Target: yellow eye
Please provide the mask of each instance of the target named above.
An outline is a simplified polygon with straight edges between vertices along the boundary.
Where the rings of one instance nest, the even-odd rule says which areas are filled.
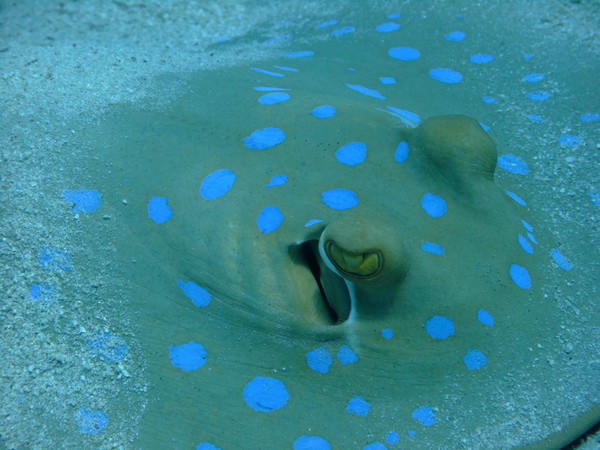
[[[383,259],[381,253],[377,251],[369,251],[356,253],[348,251],[337,245],[333,240],[329,240],[325,246],[326,253],[330,260],[342,274],[366,279],[375,277],[383,268]]]

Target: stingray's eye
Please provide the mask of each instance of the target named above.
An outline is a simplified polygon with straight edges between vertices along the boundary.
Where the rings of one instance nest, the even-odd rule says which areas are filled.
[[[357,252],[348,250],[342,247],[332,240],[328,240],[324,245],[324,249],[329,259],[342,276],[362,278],[366,279],[375,277],[381,272],[384,263],[382,253],[377,250],[370,250]]]

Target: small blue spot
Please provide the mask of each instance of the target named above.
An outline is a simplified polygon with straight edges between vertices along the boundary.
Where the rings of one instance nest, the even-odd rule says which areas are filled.
[[[433,242],[424,242],[421,246],[420,248],[424,251],[431,254],[438,256],[443,256],[444,254],[444,249],[440,244]]]
[[[440,196],[431,193],[427,193],[422,196],[421,202],[421,206],[424,211],[429,215],[434,218],[438,218],[442,216],[446,213],[447,209],[447,205],[445,200]]]
[[[155,223],[160,224],[164,223],[170,219],[173,215],[172,209],[168,206],[166,197],[153,196],[149,201],[147,206],[147,210],[148,218],[152,219]]]
[[[317,223],[320,223],[324,221],[320,219],[311,219],[305,223],[304,227],[309,227]]]
[[[86,345],[95,352],[94,357],[102,361],[109,362],[117,362],[121,361],[127,357],[129,350],[129,348],[124,339],[111,333],[103,332],[94,340],[90,340],[86,341]]]
[[[286,175],[282,174],[278,175],[276,175],[272,176],[268,184],[265,185],[265,187],[273,187],[282,185],[286,183],[288,179]]]
[[[181,279],[177,281],[177,284],[183,292],[186,297],[192,300],[193,304],[198,307],[205,307],[210,303],[212,298],[210,293],[204,288],[191,281],[185,282]]]
[[[243,139],[243,143],[246,148],[256,150],[262,150],[273,147],[283,142],[286,136],[284,132],[280,128],[274,127],[268,127],[256,130]]]
[[[410,437],[414,437],[416,435],[416,431],[410,430],[408,432],[407,430],[407,435]]]
[[[376,442],[375,442],[365,445],[362,450],[386,450],[386,448],[384,444],[378,441]]]
[[[330,35],[334,37],[336,37],[348,34],[353,32],[357,29],[353,26],[344,26],[331,31]]]
[[[384,33],[391,32],[398,30],[400,27],[400,25],[396,23],[390,22],[386,23],[383,23],[376,26],[375,30],[378,32]]]
[[[492,96],[484,96],[481,99],[484,103],[489,104],[497,104],[498,102],[497,98]]]
[[[271,105],[279,103],[286,101],[290,99],[290,95],[285,92],[271,92],[261,96],[258,100],[259,103],[265,105]]]
[[[384,111],[398,118],[407,125],[412,127],[416,127],[421,121],[420,117],[416,113],[409,111],[397,108],[390,106],[385,106],[389,111]]]
[[[558,140],[558,144],[562,147],[567,148],[573,148],[579,145],[582,141],[580,137],[566,134],[561,136]]]
[[[525,252],[529,254],[533,254],[534,251],[532,245],[528,242],[526,238],[520,234],[518,234],[518,242],[521,247]]]
[[[530,82],[538,82],[544,80],[545,76],[543,73],[530,73],[522,77],[523,81]]]
[[[169,357],[172,364],[174,366],[185,371],[192,371],[201,368],[206,362],[207,352],[201,344],[192,341],[186,344],[169,346]]]
[[[250,69],[258,73],[264,74],[269,76],[278,77],[283,77],[286,75],[279,73],[270,71],[258,68],[252,68]]]
[[[480,126],[481,126],[484,131],[488,132],[491,128],[487,125],[482,122],[478,121],[480,122],[478,122]]]
[[[368,88],[364,86],[360,85],[346,83],[347,87],[365,95],[375,98],[381,99],[385,99],[385,97],[380,93],[376,90]]]
[[[538,244],[536,238],[535,240],[535,236],[530,232],[527,233],[527,237],[528,237],[530,241],[537,245]]]
[[[550,98],[551,94],[547,91],[535,91],[533,92],[529,92],[525,95],[531,100],[536,101],[544,101]]]
[[[401,17],[400,13],[392,13],[387,16],[388,19],[392,20],[397,19]]]
[[[74,419],[80,432],[86,434],[94,434],[98,433],[108,425],[109,420],[107,415],[101,410],[94,411],[86,408],[81,408],[74,413]]]
[[[38,262],[39,266],[46,270],[54,272],[67,271],[71,271],[71,259],[68,253],[49,247],[43,247],[38,252]]]
[[[336,113],[336,108],[330,105],[323,105],[316,107],[309,113],[311,114],[315,117],[320,119],[333,117],[332,116]]]
[[[274,67],[281,70],[292,72],[299,72],[299,69],[289,67],[285,66],[276,65],[272,66]]]
[[[467,34],[461,31],[454,31],[444,35],[444,39],[451,42],[459,42],[465,39]]]
[[[367,416],[371,407],[371,405],[367,402],[360,396],[355,396],[349,400],[347,406],[346,411],[353,414],[363,417]]]
[[[522,219],[521,218],[521,222],[523,226],[524,226],[527,231],[532,232],[534,231],[534,229],[529,223]]]
[[[445,316],[435,315],[426,321],[425,326],[427,333],[434,339],[445,339],[453,335],[454,335],[454,325],[451,319]]]
[[[479,369],[483,367],[487,364],[487,359],[485,355],[481,351],[477,350],[468,349],[466,354],[463,358],[463,360],[468,369],[471,370]]]
[[[318,29],[325,28],[335,25],[339,23],[338,20],[334,19],[332,19],[319,24],[314,27]]]
[[[281,408],[285,406],[290,397],[284,383],[277,379],[268,377],[257,376],[246,385],[243,390],[243,397],[247,405],[256,411],[265,412],[270,412]]]
[[[207,200],[213,200],[222,196],[231,189],[235,181],[236,177],[235,173],[228,169],[219,169],[209,174],[202,180],[199,192],[202,197]]]
[[[391,77],[379,77],[379,81],[383,84],[386,85],[391,85],[396,84],[396,82],[395,78]]]
[[[558,248],[553,248],[550,250],[550,254],[555,263],[559,266],[558,267],[566,271],[569,271],[573,269],[573,264],[568,260],[564,257]]]
[[[403,141],[398,144],[398,145],[395,150],[394,154],[394,158],[396,162],[401,163],[405,162],[407,160],[409,153],[409,147],[407,142]]]
[[[492,315],[487,311],[480,308],[477,312],[477,318],[479,322],[485,325],[489,326],[493,326],[494,324],[494,319]]]
[[[359,201],[356,193],[348,189],[342,188],[335,188],[321,193],[321,201],[330,208],[336,210],[344,210],[353,208],[358,205]]]
[[[288,58],[302,58],[314,56],[315,53],[312,51],[289,51],[291,52],[286,52],[281,56]]]
[[[328,441],[321,437],[317,436],[301,435],[294,441],[293,446],[293,450],[330,450],[331,446]]]
[[[220,450],[222,449],[213,444],[209,442],[201,442],[203,443],[199,443],[196,447],[196,450]]]
[[[384,328],[386,329],[382,329],[381,332],[382,337],[388,340],[392,339],[392,338],[394,335],[393,330],[390,328]]]
[[[276,230],[281,224],[284,218],[284,217],[280,210],[275,206],[265,206],[262,210],[257,217],[257,226],[260,231],[265,234],[270,233]]]
[[[531,286],[531,281],[530,276],[526,268],[517,264],[511,264],[509,270],[509,274],[512,280],[519,288],[524,289],[529,289]]]
[[[335,152],[335,156],[337,160],[341,163],[352,166],[357,165],[365,161],[366,158],[367,148],[366,144],[362,142],[351,142],[341,147]]]
[[[394,445],[398,443],[399,441],[399,434],[396,432],[388,432],[386,435],[385,439],[387,444]]]
[[[520,205],[522,206],[526,206],[527,204],[522,198],[515,193],[507,190],[505,190],[506,194],[512,199]]]
[[[350,347],[346,345],[342,345],[337,353],[337,357],[340,362],[345,365],[357,362],[358,358],[354,351]]]
[[[600,192],[591,192],[589,193],[593,206],[598,207],[600,206]]]
[[[31,285],[29,289],[29,293],[33,300],[37,300],[48,301],[52,300],[54,298],[53,291],[51,286],[46,284],[34,283],[36,284]]]
[[[544,121],[543,117],[539,115],[535,114],[530,114],[526,117],[532,122],[537,123],[543,123]]]
[[[410,61],[418,59],[421,55],[417,49],[409,47],[395,47],[388,50],[388,55],[393,58],[404,61]]]
[[[583,122],[595,122],[600,121],[600,113],[585,113],[580,116],[580,121]]]
[[[328,373],[331,365],[333,361],[331,356],[328,350],[323,347],[319,347],[305,354],[308,366],[313,370],[322,373]]]
[[[65,201],[74,203],[72,210],[77,213],[87,213],[96,212],[102,204],[102,198],[100,192],[96,189],[80,189],[76,190],[66,189],[62,193],[62,197]]]
[[[470,60],[472,63],[479,64],[486,64],[490,62],[494,59],[493,55],[489,54],[474,54],[470,56]]]
[[[510,154],[498,155],[497,163],[499,167],[507,171],[515,174],[524,175],[529,174],[530,170],[526,162],[520,159],[512,153],[508,153]]]
[[[449,84],[455,84],[461,82],[463,79],[463,75],[459,72],[451,69],[445,68],[437,68],[429,70],[429,76],[435,80],[438,81]]]
[[[435,417],[435,412],[432,408],[423,406],[417,408],[411,413],[411,417],[417,419],[422,425],[427,426],[431,426],[438,422]]]

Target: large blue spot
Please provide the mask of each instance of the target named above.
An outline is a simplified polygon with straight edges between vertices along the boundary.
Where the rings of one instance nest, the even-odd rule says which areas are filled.
[[[445,316],[435,315],[427,320],[425,324],[425,328],[427,332],[432,338],[437,339],[445,339],[453,335],[454,335],[454,325],[451,319]]]
[[[258,229],[263,233],[270,233],[276,230],[281,224],[283,220],[283,215],[279,209],[275,206],[265,206],[262,210],[257,217],[257,221],[256,221]]]
[[[547,91],[533,91],[535,92],[530,92],[526,93],[527,98],[534,101],[544,101],[550,98],[551,94]]]
[[[256,130],[243,139],[243,143],[246,148],[257,150],[262,150],[273,147],[283,142],[286,136],[284,132],[280,128],[274,127],[268,127]]]
[[[286,101],[290,99],[290,95],[285,92],[270,92],[270,93],[262,95],[258,100],[259,103],[265,105],[271,105],[279,103]]]
[[[357,206],[359,202],[358,198],[355,192],[348,189],[342,188],[335,188],[330,190],[326,191],[321,194],[321,200],[324,204],[332,209],[337,210],[344,210],[353,208]]]
[[[510,153],[509,154],[499,155],[497,161],[499,167],[512,173],[523,175],[529,174],[530,170],[527,163],[517,157],[514,154]]]
[[[489,326],[493,326],[494,324],[494,319],[492,315],[488,311],[481,309],[480,308],[477,312],[477,318],[479,322],[485,325]]]
[[[431,426],[438,422],[435,417],[435,411],[432,409],[434,408],[422,406],[417,408],[411,413],[411,417],[417,419],[422,425],[427,426]]]
[[[204,307],[208,305],[211,301],[211,294],[204,288],[191,281],[185,282],[181,279],[177,281],[177,284],[183,292],[185,296],[192,300],[193,304],[198,307]]]
[[[409,47],[395,47],[388,50],[388,55],[393,58],[404,61],[409,61],[417,59],[420,57],[420,52],[416,49]]]
[[[293,446],[293,450],[330,450],[331,446],[328,441],[321,437],[317,436],[301,435],[294,441]]]
[[[284,384],[279,380],[274,378],[268,377],[257,376],[246,385],[243,390],[243,397],[247,405],[256,411],[265,412],[270,412],[282,408],[286,404],[290,397]]]
[[[357,362],[358,358],[354,351],[350,347],[346,345],[342,345],[337,353],[337,357],[340,362],[345,365]]]
[[[173,366],[174,366],[185,371],[195,370],[201,368],[206,362],[207,352],[201,344],[192,341],[186,344],[169,346],[169,357]]]
[[[421,206],[424,211],[433,218],[437,218],[443,216],[447,210],[447,206],[446,202],[442,197],[432,193],[427,193],[422,196],[421,202]]]
[[[46,270],[54,272],[69,271],[71,270],[71,260],[70,255],[66,252],[49,247],[44,247],[39,250],[38,255],[38,262],[39,266]]]
[[[107,415],[101,410],[94,411],[87,408],[81,408],[74,413],[74,419],[80,432],[86,434],[95,434],[101,431],[108,425],[109,420]]]
[[[566,271],[569,271],[573,269],[573,264],[564,257],[558,248],[552,248],[550,252],[551,257],[558,266],[560,268]]]
[[[306,358],[308,366],[313,370],[322,373],[328,373],[331,365],[333,361],[329,351],[322,347],[320,347],[306,353]]]
[[[332,117],[336,112],[336,108],[330,105],[323,105],[316,107],[309,113],[311,114],[315,117],[320,119]]]
[[[228,169],[219,169],[209,174],[202,180],[199,192],[201,196],[207,200],[213,200],[222,196],[230,190],[234,183],[236,178],[235,173]]]
[[[62,196],[65,201],[74,203],[72,210],[77,213],[83,212],[84,213],[94,212],[98,210],[102,202],[102,198],[100,192],[96,189],[80,189],[76,190],[66,189],[62,191]]]
[[[534,251],[532,245],[528,242],[526,238],[520,234],[518,234],[518,242],[521,247],[525,252],[529,254],[533,254]]]
[[[355,396],[349,400],[347,406],[346,411],[353,414],[363,417],[367,416],[369,412],[371,405],[360,396]]]
[[[281,56],[288,58],[300,58],[309,57],[314,55],[314,51],[289,51],[291,52],[286,52]]]
[[[399,29],[400,25],[396,23],[392,22],[387,22],[389,23],[383,23],[376,26],[375,30],[378,32],[385,33],[395,31]]]
[[[366,159],[367,147],[365,143],[361,142],[351,142],[341,147],[335,152],[335,156],[337,160],[341,163],[352,166],[357,165],[361,163]]]
[[[345,83],[347,87],[365,95],[375,98],[380,99],[385,99],[386,97],[376,90],[372,89],[366,87],[361,85]]]
[[[461,82],[463,78],[462,74],[459,72],[451,69],[445,68],[434,68],[429,71],[429,76],[435,80],[445,83],[450,84],[455,84]]]
[[[158,224],[161,224],[169,220],[173,215],[172,209],[168,206],[167,202],[167,198],[163,197],[155,196],[149,200],[147,207],[147,211],[148,217]]]
[[[493,55],[489,54],[472,54],[469,59],[472,63],[479,64],[486,64],[490,62],[494,59]]]
[[[530,276],[526,268],[517,264],[511,264],[509,270],[509,274],[512,280],[519,288],[524,289],[529,289],[531,286],[531,281]]]
[[[398,144],[398,145],[395,150],[394,154],[394,158],[396,162],[401,163],[405,162],[407,160],[409,153],[409,147],[407,142],[403,141]]]
[[[447,41],[454,42],[458,42],[464,40],[467,34],[461,31],[452,31],[452,32],[445,34],[444,37]]]
[[[433,242],[425,242],[421,245],[421,249],[426,252],[437,256],[443,256],[444,254],[444,249],[440,244]]]
[[[463,357],[463,361],[469,370],[473,370],[483,368],[487,363],[487,359],[485,355],[481,351],[477,350],[468,349],[467,354]]]
[[[103,332],[95,339],[86,341],[86,345],[93,351],[95,358],[107,362],[117,362],[121,361],[127,357],[129,350],[128,346],[124,339],[111,333]]]

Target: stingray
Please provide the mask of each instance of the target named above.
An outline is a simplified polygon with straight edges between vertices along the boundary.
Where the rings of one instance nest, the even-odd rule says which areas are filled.
[[[598,386],[581,387],[581,398],[563,399],[568,359],[556,337],[564,328],[564,311],[543,291],[549,280],[563,282],[572,266],[511,176],[529,170],[517,148],[506,148],[502,138],[512,130],[491,128],[478,113],[489,118],[479,94],[492,55],[471,52],[461,31],[445,35],[425,21],[393,14],[351,23],[332,21],[310,25],[318,40],[293,40],[274,51],[271,57],[234,67],[202,72],[182,80],[184,94],[160,106],[119,106],[97,128],[88,130],[94,158],[89,164],[95,171],[91,181],[101,194],[103,208],[119,231],[110,237],[116,274],[120,274],[141,325],[136,333],[150,386],[137,442],[138,447],[205,448],[432,448],[534,445],[559,447],[571,441],[598,420]],[[440,46],[421,51],[419,41],[430,33],[436,36]],[[65,196],[84,210],[90,191]]]

